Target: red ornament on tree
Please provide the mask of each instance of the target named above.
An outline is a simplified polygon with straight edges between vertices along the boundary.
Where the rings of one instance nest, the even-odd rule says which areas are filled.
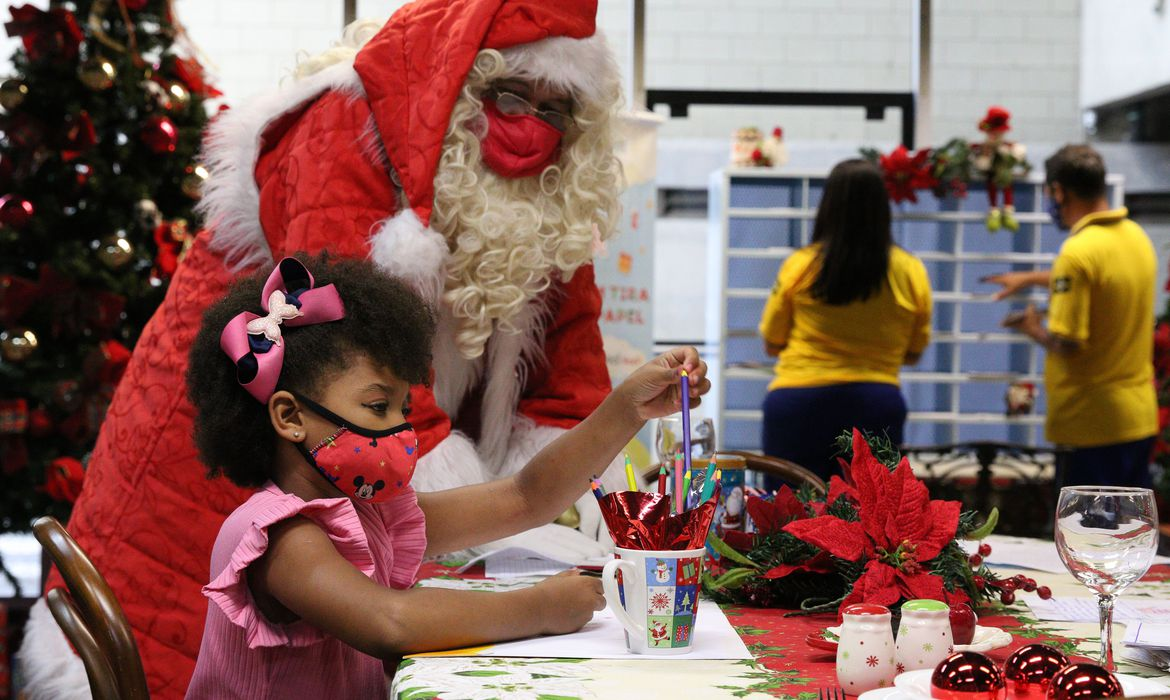
[[[71,503],[75,502],[81,490],[85,474],[84,468],[80,461],[72,457],[59,457],[51,462],[46,470],[45,479],[43,490],[53,499]]]
[[[29,413],[28,431],[31,436],[35,438],[42,438],[47,436],[52,433],[54,427],[52,419],[48,411],[43,408],[36,408]]]
[[[147,5],[150,0],[123,0],[123,3],[128,10],[133,11],[142,11]]]
[[[95,130],[89,114],[84,110],[75,115],[67,116],[61,139],[61,157],[66,163],[74,160],[93,147],[97,142]]]
[[[32,202],[16,195],[10,194],[0,198],[0,224],[17,229],[23,229],[32,217],[35,211]]]
[[[140,139],[151,151],[157,154],[175,153],[178,138],[178,131],[173,122],[166,116],[153,116],[146,120],[140,133]]]
[[[20,7],[11,7],[12,20],[5,24],[9,37],[19,36],[30,59],[35,62],[48,57],[61,62],[70,62],[76,60],[80,43],[84,36],[72,12],[63,8],[56,8],[46,11],[27,4]]]

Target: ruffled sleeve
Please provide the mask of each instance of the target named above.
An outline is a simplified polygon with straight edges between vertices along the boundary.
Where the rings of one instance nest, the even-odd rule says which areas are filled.
[[[427,543],[425,528],[425,516],[417,501],[417,496],[412,488],[408,486],[402,494],[378,506],[385,529],[392,546],[393,560],[389,568],[388,582],[391,587],[398,589],[410,588],[414,583],[417,572],[424,557]]]
[[[375,564],[366,536],[352,503],[346,498],[324,499],[307,502],[290,494],[263,492],[267,496],[250,515],[250,523],[243,526],[243,533],[231,555],[230,561],[218,576],[203,588],[203,592],[225,615],[234,624],[244,629],[248,648],[286,646],[299,647],[313,644],[326,639],[325,634],[305,621],[299,621],[289,624],[278,624],[268,621],[256,606],[249,589],[245,572],[248,566],[262,556],[268,547],[268,528],[274,524],[297,515],[311,519],[325,531],[340,554],[364,574],[372,578],[375,570]]]

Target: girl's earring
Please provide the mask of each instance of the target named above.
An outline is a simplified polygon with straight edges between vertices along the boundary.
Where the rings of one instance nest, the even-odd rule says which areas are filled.
[[[301,434],[299,431],[294,431],[293,436],[295,438],[300,438]]]

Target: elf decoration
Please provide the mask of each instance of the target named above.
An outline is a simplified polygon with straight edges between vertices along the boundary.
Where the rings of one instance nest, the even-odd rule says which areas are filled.
[[[990,206],[986,219],[986,227],[992,232],[1005,228],[1013,232],[1019,230],[1019,223],[1015,215],[1013,185],[1015,179],[1027,175],[1032,167],[1025,158],[1025,146],[1007,140],[1004,136],[1010,129],[1010,113],[1001,107],[991,107],[978,126],[987,135],[983,142],[972,143],[960,138],[952,139],[940,147],[926,148],[913,152],[901,145],[886,155],[873,148],[861,148],[861,155],[882,169],[891,201],[918,203],[918,191],[929,190],[939,199],[948,197],[965,198],[970,183],[977,177],[986,183]]]
[[[1002,227],[1014,232],[1019,231],[1019,224],[1015,216],[1013,182],[1016,177],[1026,175],[1031,167],[1025,157],[1025,146],[1006,140],[1005,135],[1010,129],[1010,114],[1005,108],[992,106],[979,124],[979,129],[986,134],[985,140],[972,148],[975,170],[985,178],[990,206],[986,219],[987,230],[994,232]],[[998,205],[1000,192],[1002,194],[1003,208]]]
[[[767,607],[792,608],[803,613],[835,611],[855,603],[874,603],[895,608],[907,599],[928,598],[955,604],[997,598],[1006,605],[1014,602],[1016,589],[1035,591],[1047,598],[1051,591],[1023,575],[1001,580],[982,561],[992,550],[985,542],[970,556],[956,540],[981,540],[992,532],[999,517],[994,509],[985,520],[975,512],[960,512],[959,502],[931,500],[925,485],[913,475],[910,465],[885,439],[865,438],[857,431],[840,437],[852,459],[840,461],[846,478],[832,477],[827,497],[815,497],[809,489],[794,492],[786,486],[768,498],[748,497],[747,509],[757,530],[753,533],[728,531],[721,540],[712,536],[708,542],[721,557],[703,576],[704,589],[718,599]]]
[[[0,531],[27,530],[34,517],[49,513],[65,519],[83,483],[85,461],[140,330],[163,297],[168,281],[196,225],[192,213],[206,172],[195,159],[206,117],[203,100],[220,94],[204,81],[199,63],[173,53],[174,42],[185,40],[170,0],[77,0],[44,10],[31,5],[12,6],[6,33],[22,41],[12,58],[13,74],[0,82],[0,127],[7,138],[0,142]]]

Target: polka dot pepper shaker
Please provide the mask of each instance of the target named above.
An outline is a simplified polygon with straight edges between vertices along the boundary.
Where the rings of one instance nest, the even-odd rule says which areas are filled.
[[[836,669],[839,683],[848,695],[856,695],[873,689],[890,687],[896,674],[894,637],[891,628],[891,613],[887,607],[873,604],[854,604],[842,610],[842,625],[836,660]]]
[[[934,669],[939,662],[953,653],[953,640],[950,622],[950,610],[947,604],[936,600],[918,599],[905,602],[901,609],[901,618],[897,634],[895,664],[897,673],[922,669]]]

